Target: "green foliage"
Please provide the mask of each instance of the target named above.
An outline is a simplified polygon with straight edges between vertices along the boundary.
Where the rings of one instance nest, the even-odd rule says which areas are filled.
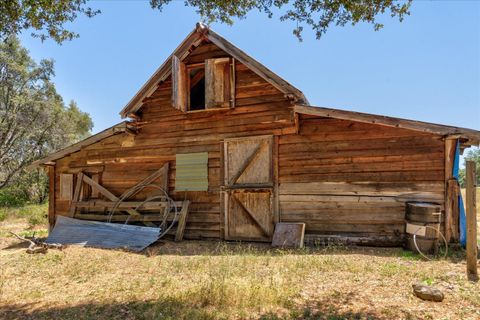
[[[421,256],[418,254],[408,250],[402,250],[400,253],[400,257],[404,259],[404,260],[411,261],[416,261],[421,260]]]
[[[28,198],[26,194],[23,189],[17,186],[13,186],[6,188],[0,189],[0,207],[5,207],[20,206],[25,204],[28,200]]]
[[[422,282],[426,285],[430,286],[434,284],[434,279],[432,277],[428,276],[424,276],[422,280]]]
[[[185,5],[196,8],[197,12],[207,23],[216,22],[232,24],[235,18],[244,19],[250,11],[257,10],[264,13],[270,18],[278,11],[280,21],[290,21],[296,24],[293,33],[301,41],[304,25],[309,27],[315,32],[317,40],[324,34],[331,25],[344,26],[348,24],[355,25],[361,22],[365,22],[373,25],[375,30],[381,29],[384,25],[377,20],[379,16],[386,13],[403,21],[405,16],[410,14],[409,10],[412,0],[366,0],[362,1],[352,0],[306,0],[302,1],[284,0],[240,0],[236,1],[222,0],[215,1],[207,0],[184,0]],[[77,33],[66,29],[65,25],[76,20],[80,14],[91,18],[101,12],[86,6],[88,0],[25,1],[19,0],[0,1],[0,40],[16,35],[25,30],[33,30],[31,35],[42,40],[52,37],[58,44],[78,37]],[[161,10],[173,0],[150,0],[150,7]]]
[[[26,204],[14,207],[8,207],[4,206],[0,207],[0,222],[8,219],[23,219],[27,221],[30,227],[48,224],[48,202],[43,204]]]
[[[19,233],[20,236],[25,237],[32,237],[43,238],[48,236],[48,230],[46,229],[39,229],[34,230],[25,230]],[[53,256],[54,259],[58,257],[57,256]]]
[[[476,177],[477,185],[480,185],[480,148],[475,148],[477,149],[472,149],[467,152],[465,156],[465,161],[469,160],[475,162],[476,170]],[[459,183],[461,187],[461,188],[465,188],[466,171],[464,167],[459,170]]]
[[[26,166],[34,160],[42,157],[51,152],[62,148],[88,136],[93,125],[90,116],[79,109],[73,100],[67,108],[50,79],[54,74],[54,66],[52,60],[43,60],[37,63],[30,57],[28,51],[21,46],[17,38],[11,37],[0,43],[0,188],[2,192],[0,196],[0,206],[3,200],[4,205],[21,205],[27,199],[39,203],[45,201],[48,188],[46,175],[41,171],[27,171]]]
[[[24,30],[33,30],[31,36],[40,38],[42,41],[50,37],[58,43],[78,37],[76,33],[65,29],[65,24],[74,21],[80,13],[88,17],[92,17],[101,12],[86,6],[87,0],[65,0],[43,1],[6,0],[5,1],[0,1],[0,40],[3,40],[13,35],[17,35]]]
[[[234,1],[184,0],[186,5],[196,8],[198,13],[208,22],[219,22],[233,24],[233,18],[244,19],[250,11],[257,10],[266,14],[270,19],[273,15],[275,10],[280,11],[280,21],[291,21],[297,24],[292,33],[302,41],[302,33],[305,25],[311,27],[319,40],[331,25],[344,26],[348,24],[355,25],[360,22],[371,23],[377,31],[384,26],[377,20],[380,15],[388,12],[391,17],[397,17],[401,22],[405,15],[409,15],[411,0],[402,1],[386,0],[367,0],[363,1],[351,0],[307,0],[301,1],[279,0],[246,0]],[[150,7],[161,10],[173,0],[150,0]]]
[[[22,207],[19,211],[19,215],[23,217],[26,217],[28,222],[30,226],[45,225],[48,223],[48,209],[47,204],[44,204],[40,206],[31,205]]]

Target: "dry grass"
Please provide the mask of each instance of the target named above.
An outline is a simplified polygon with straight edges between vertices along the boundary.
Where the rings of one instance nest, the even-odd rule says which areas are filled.
[[[141,254],[118,251],[71,247],[62,252],[51,250],[45,255],[27,255],[22,243],[3,233],[0,240],[0,319],[403,319],[480,319],[480,286],[466,280],[463,252],[457,252],[446,260],[424,261],[401,249],[385,249],[328,247],[289,251],[271,249],[266,245],[255,245],[200,241],[186,241],[179,243],[163,242]],[[412,295],[411,284],[420,281],[440,287],[447,294],[443,303],[421,301]],[[28,223],[16,219],[0,222],[0,230],[12,229],[19,231],[29,227]]]

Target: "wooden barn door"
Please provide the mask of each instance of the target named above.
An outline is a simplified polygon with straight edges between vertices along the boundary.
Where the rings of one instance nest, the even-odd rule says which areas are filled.
[[[229,240],[271,241],[274,228],[273,207],[273,196],[274,178],[272,148],[273,136],[268,136],[227,139],[224,143],[224,176],[225,238]]]

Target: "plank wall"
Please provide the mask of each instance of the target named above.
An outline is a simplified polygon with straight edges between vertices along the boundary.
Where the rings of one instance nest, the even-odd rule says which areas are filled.
[[[278,90],[237,61],[235,76],[235,109],[195,112],[185,114],[171,107],[171,82],[169,78],[159,86],[152,96],[146,99],[139,115],[144,124],[137,135],[119,134],[92,145],[57,161],[55,169],[55,213],[61,215],[68,215],[70,202],[59,200],[59,174],[87,166],[103,167],[100,183],[117,196],[155,171],[168,161],[170,165],[169,194],[176,200],[192,200],[184,238],[222,238],[223,220],[220,213],[221,157],[221,144],[223,138],[272,134],[279,136],[279,208],[281,221],[306,221],[306,232],[310,234],[331,234],[372,236],[385,235],[401,238],[404,233],[404,205],[407,200],[433,201],[444,204],[444,142],[439,136],[402,129],[355,122],[307,116],[300,116],[300,134],[296,134],[291,105]],[[209,192],[175,192],[175,153],[209,152]],[[188,58],[188,63],[197,63],[209,58],[228,56],[212,44],[204,44],[193,51]],[[144,198],[151,190],[136,195],[138,199]]]
[[[280,218],[283,221],[306,221],[306,233],[363,236],[385,236],[401,238],[404,233],[405,201],[431,201],[444,204],[444,140],[439,136],[402,129],[335,119],[300,116],[300,135],[284,135],[279,138]]]
[[[135,137],[125,134],[117,135],[90,146],[81,151],[59,160],[56,165],[56,214],[67,215],[71,202],[59,200],[59,174],[75,168],[87,166],[104,166],[100,183],[117,196],[161,167],[167,160],[170,164],[169,185],[169,194],[177,200],[190,199],[192,202],[186,228],[185,238],[221,238],[220,198],[219,193],[221,177],[220,168],[221,140],[225,138],[254,135],[280,134],[286,130],[294,130],[292,107],[281,92],[241,64],[236,62],[235,89],[236,105],[234,109],[194,112],[185,114],[171,107],[171,79],[167,80],[159,86],[152,96],[146,99],[140,113],[141,121],[147,122]],[[209,192],[175,192],[175,153],[208,152],[209,158]],[[228,56],[212,44],[206,44],[199,47],[187,58],[189,63],[197,63],[209,58]],[[151,189],[137,195],[138,200],[153,190]]]

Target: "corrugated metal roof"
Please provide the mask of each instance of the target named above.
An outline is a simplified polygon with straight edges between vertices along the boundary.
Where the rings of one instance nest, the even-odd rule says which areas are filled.
[[[158,240],[160,233],[160,228],[156,228],[139,226],[89,221],[80,220],[62,216],[57,216],[55,226],[47,238],[46,243],[58,243],[68,245],[76,245],[101,248],[116,249],[128,249],[134,251],[140,251],[147,247],[151,244]]]

